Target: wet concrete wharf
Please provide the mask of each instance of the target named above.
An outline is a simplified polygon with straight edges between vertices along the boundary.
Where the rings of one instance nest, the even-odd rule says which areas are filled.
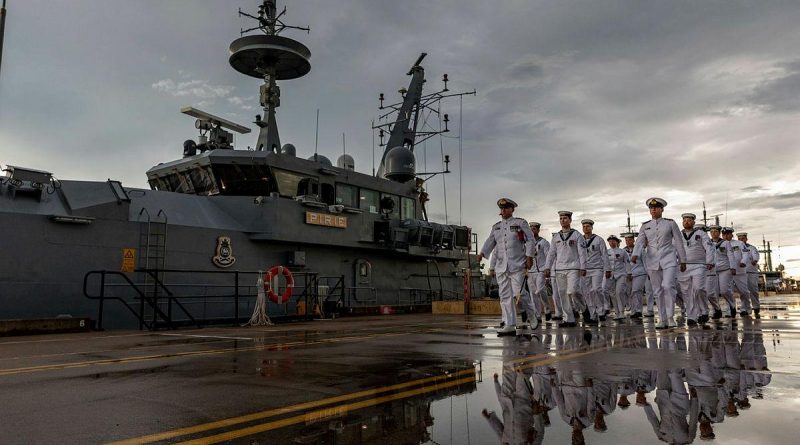
[[[710,323],[707,329],[682,326],[656,331],[652,319],[562,329],[550,324],[509,337],[497,337],[494,329],[499,317],[425,314],[347,318],[252,328],[237,327],[153,332],[120,331],[0,338],[0,444],[216,444],[389,444],[610,443],[617,444],[690,443],[708,439],[721,444],[796,444],[800,411],[800,357],[800,295],[763,298],[762,319],[726,319]]]

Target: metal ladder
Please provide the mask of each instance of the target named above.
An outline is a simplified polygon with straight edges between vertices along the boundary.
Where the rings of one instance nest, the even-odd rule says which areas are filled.
[[[168,218],[164,210],[160,209],[155,217],[152,217],[145,207],[139,213],[140,226],[139,247],[139,269],[155,270],[160,271],[155,274],[158,280],[164,283],[164,272],[166,259]],[[150,273],[143,273],[142,278],[139,282],[143,284],[144,296],[157,304],[159,298],[163,292],[161,287],[157,283],[155,278]],[[153,326],[157,323],[157,314],[149,305],[145,305],[146,312],[142,318],[152,320]]]

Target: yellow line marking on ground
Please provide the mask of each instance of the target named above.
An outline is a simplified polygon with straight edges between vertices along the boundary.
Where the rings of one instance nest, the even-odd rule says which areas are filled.
[[[115,442],[106,445],[126,445],[143,444],[171,439],[177,437],[232,426],[242,423],[254,421],[289,413],[369,396],[374,396],[381,393],[453,378],[476,373],[474,368],[446,374],[419,379],[392,385],[370,389],[288,406],[282,407],[197,425]]]
[[[318,421],[327,418],[344,414],[348,412],[385,403],[390,401],[403,399],[476,381],[475,375],[462,379],[406,391],[400,393],[388,395],[344,405],[324,409],[262,424],[183,442],[177,445],[205,445],[218,443],[252,435],[301,423]]]

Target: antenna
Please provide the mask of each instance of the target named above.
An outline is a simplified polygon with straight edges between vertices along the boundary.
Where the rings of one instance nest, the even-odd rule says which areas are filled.
[[[6,15],[6,0],[3,0],[2,5],[0,8],[0,66],[2,63],[2,52],[4,36],[5,21]]]
[[[344,156],[346,153],[346,143],[345,134],[343,131],[342,135],[343,153]]]
[[[319,109],[317,109],[316,112],[316,116],[315,137],[315,150],[314,152],[316,156],[318,152],[318,140],[319,120]]]

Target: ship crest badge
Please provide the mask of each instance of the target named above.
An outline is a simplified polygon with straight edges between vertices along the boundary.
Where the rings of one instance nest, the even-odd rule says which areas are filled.
[[[236,260],[234,256],[230,238],[226,236],[221,236],[217,238],[216,255],[212,258],[212,262],[218,267],[223,268],[227,268],[234,264]]]

